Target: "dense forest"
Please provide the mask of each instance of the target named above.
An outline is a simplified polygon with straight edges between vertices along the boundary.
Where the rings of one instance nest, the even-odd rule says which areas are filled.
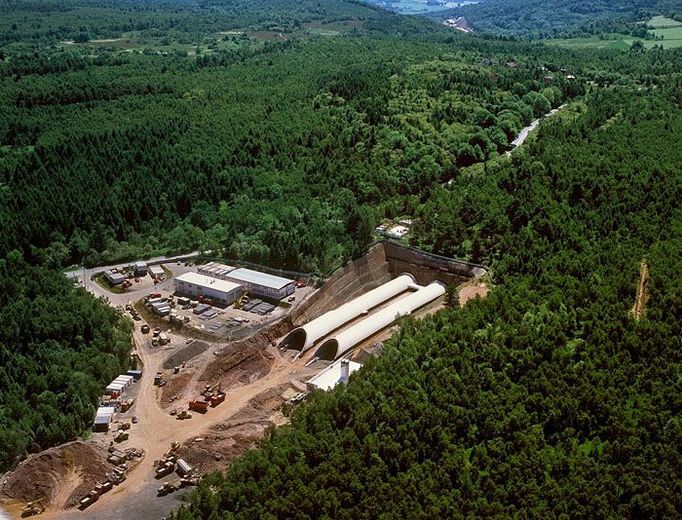
[[[682,216],[679,205],[682,188],[682,114],[678,89],[638,91],[615,87],[588,96],[569,114],[548,123],[532,146],[451,189],[440,189],[424,207],[419,242],[442,253],[456,253],[462,240],[480,240],[483,258],[493,265],[497,287],[485,300],[446,311],[422,323],[406,322],[379,358],[367,364],[346,386],[331,393],[319,393],[294,413],[291,427],[277,429],[263,445],[232,465],[226,474],[207,477],[174,518],[183,520],[214,518],[471,518],[524,516],[538,518],[674,518],[682,511],[680,495],[682,428],[680,395],[682,288]],[[650,265],[650,297],[645,317],[637,321],[631,314],[641,259]]]
[[[83,43],[89,40],[118,38],[126,34],[133,33],[143,36],[160,37],[169,42],[173,41],[188,42],[203,38],[206,34],[248,27],[261,30],[273,30],[287,33],[301,28],[303,24],[314,20],[328,22],[340,19],[370,19],[378,16],[375,10],[358,2],[339,0],[224,0],[155,0],[139,2],[132,0],[61,0],[46,2],[39,2],[32,0],[0,0],[0,43],[25,46],[31,44],[50,44],[64,40]]]
[[[59,270],[70,263],[100,264],[198,248],[274,266],[325,274],[364,251],[380,219],[408,215],[416,222],[410,239],[416,247],[491,265],[491,296],[418,323],[407,321],[385,351],[335,393],[316,394],[295,412],[291,422],[225,472],[206,478],[176,518],[332,517],[673,517],[680,514],[680,345],[682,221],[679,205],[682,188],[682,50],[574,51],[511,39],[463,35],[420,18],[390,15],[354,1],[232,0],[192,1],[65,0],[46,2],[0,0],[0,310],[0,470],[11,466],[22,455],[78,436],[89,424],[99,392],[127,363],[131,323],[63,278]],[[629,25],[645,12],[676,9],[674,2],[555,3],[528,2],[527,16],[515,27],[492,27],[500,35],[576,34],[590,24]],[[636,321],[630,313],[642,259],[650,266],[649,298],[644,316]],[[523,126],[559,106],[564,107],[508,158],[511,141]],[[515,17],[511,6],[496,17],[502,25]],[[553,27],[536,20],[554,9]],[[489,9],[495,0],[470,9]]]
[[[72,439],[90,427],[99,398],[105,385],[127,368],[129,362],[131,322],[102,302],[93,298],[82,289],[77,290],[61,273],[27,264],[18,251],[13,251],[0,261],[0,307],[2,311],[2,326],[0,330],[0,471],[7,469],[28,451],[37,451]]]
[[[546,68],[531,55],[511,64],[503,45],[465,49],[445,41],[439,44],[358,37],[273,44],[239,55],[214,53],[203,56],[107,54],[87,61],[70,50],[54,51],[49,60],[18,54],[0,65],[14,74],[0,81],[0,144],[0,175],[5,203],[0,212],[0,254],[20,247],[29,257],[52,267],[83,260],[90,265],[162,252],[200,248],[225,250],[229,256],[324,273],[369,242],[376,219],[411,209],[438,184],[457,176],[458,169],[506,151],[517,132],[532,120],[584,91],[584,82],[568,79],[559,70],[561,64],[578,62],[558,51],[545,56],[557,62],[546,64],[557,72],[548,81]]]
[[[476,31],[505,36],[521,36],[533,39],[582,36],[616,32],[644,37],[647,29],[639,24],[655,15],[664,14],[670,16],[682,12],[682,2],[678,0],[604,0],[600,1],[566,0],[485,0],[478,3],[463,6],[456,9],[434,13],[430,16],[440,20],[454,16],[464,16]]]

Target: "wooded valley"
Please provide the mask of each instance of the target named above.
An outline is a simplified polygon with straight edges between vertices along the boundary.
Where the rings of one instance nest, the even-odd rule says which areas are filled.
[[[354,1],[222,0],[211,2],[72,0],[50,3],[0,0],[0,11],[0,350],[0,471],[10,468],[26,454],[72,439],[85,432],[104,385],[129,365],[131,322],[65,279],[61,271],[70,264],[100,265],[169,253],[208,249],[230,258],[325,275],[366,251],[381,220],[408,215],[415,222],[409,245],[489,266],[491,294],[462,308],[449,308],[422,322],[406,320],[381,354],[334,392],[317,392],[294,411],[292,421],[221,473],[207,476],[174,517],[181,520],[224,518],[467,518],[520,516],[538,518],[671,518],[681,515],[682,441],[680,370],[682,297],[682,49],[570,50],[521,39],[591,32],[630,26],[646,10],[677,10],[676,2],[616,2],[583,12],[573,3],[559,10],[551,28],[538,22],[555,3],[528,2],[525,18],[508,1],[492,23],[492,1],[468,7],[494,35],[465,35],[420,18],[393,15]],[[641,261],[650,268],[649,296],[642,318],[631,314]],[[523,146],[507,154],[520,129],[559,106]]]

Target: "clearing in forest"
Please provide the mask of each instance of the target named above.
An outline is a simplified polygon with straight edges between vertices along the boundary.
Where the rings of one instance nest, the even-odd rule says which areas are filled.
[[[638,320],[644,315],[646,302],[648,298],[647,287],[649,272],[646,260],[645,259],[641,261],[640,270],[640,277],[635,302],[631,311],[635,319]]]

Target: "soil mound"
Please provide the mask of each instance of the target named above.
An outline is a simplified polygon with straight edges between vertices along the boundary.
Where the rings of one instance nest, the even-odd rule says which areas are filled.
[[[77,501],[77,497],[84,495],[88,492],[99,482],[105,479],[109,466],[106,460],[106,455],[101,451],[86,443],[76,441],[58,447],[49,449],[31,456],[23,462],[12,472],[5,476],[7,480],[2,489],[2,494],[9,498],[27,502],[42,499],[44,504],[48,505],[63,492],[62,487],[65,482],[69,482],[69,486],[73,487],[66,504],[55,504],[59,506],[71,506]]]
[[[254,338],[230,345],[224,348],[206,368],[199,378],[200,381],[215,381],[220,380],[225,388],[239,384],[249,383],[264,377],[270,370],[274,361],[274,357],[264,349],[264,345],[263,345]]]

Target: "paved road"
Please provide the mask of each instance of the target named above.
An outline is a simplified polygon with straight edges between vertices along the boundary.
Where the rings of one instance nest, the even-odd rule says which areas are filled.
[[[557,108],[552,110],[540,118],[536,119],[528,126],[522,129],[518,135],[511,143],[512,147],[517,147],[524,143],[524,142],[528,137],[539,125],[542,121],[554,115],[559,111],[566,107],[568,105],[564,104]],[[507,154],[508,155],[512,154],[510,150]]]

